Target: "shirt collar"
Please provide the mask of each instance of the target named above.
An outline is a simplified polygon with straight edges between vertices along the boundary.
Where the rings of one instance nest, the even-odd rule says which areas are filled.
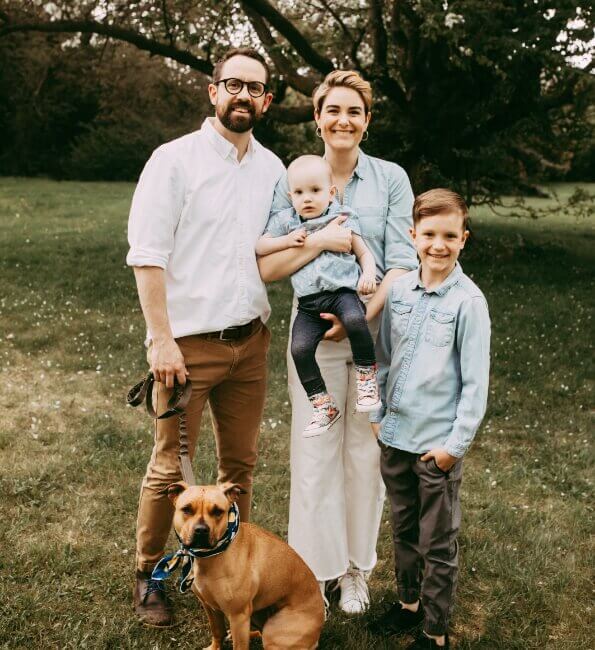
[[[357,175],[360,180],[363,180],[368,166],[368,157],[360,148],[359,150],[358,157],[358,161],[356,166],[354,170],[354,174]]]
[[[217,153],[224,159],[231,155],[237,162],[237,149],[234,144],[221,135],[213,126],[214,117],[207,117],[202,123],[201,131],[206,137]],[[242,162],[246,159],[250,159],[253,155],[255,150],[254,137],[251,135],[246,153]]]
[[[452,286],[458,282],[463,272],[462,268],[458,261],[457,261],[454,268],[444,281],[436,288],[427,292],[429,293],[434,293],[440,296],[444,296]],[[418,289],[425,290],[424,286],[421,279],[421,265],[412,280],[411,288],[414,290]]]

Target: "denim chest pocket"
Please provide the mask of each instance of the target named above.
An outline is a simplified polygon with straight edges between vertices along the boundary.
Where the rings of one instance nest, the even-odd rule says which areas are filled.
[[[444,312],[433,309],[430,312],[426,330],[425,340],[436,347],[443,347],[449,345],[453,338],[455,326],[455,314],[448,312]]]
[[[409,322],[413,306],[412,304],[401,301],[394,301],[391,306],[391,320],[394,330],[400,335],[405,335]]]
[[[355,208],[357,213],[361,230],[364,237],[374,239],[383,239],[384,235],[386,220],[387,208],[384,206],[366,206]]]

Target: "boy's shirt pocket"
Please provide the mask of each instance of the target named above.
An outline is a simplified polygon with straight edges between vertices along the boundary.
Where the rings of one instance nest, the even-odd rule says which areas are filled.
[[[434,308],[430,310],[426,325],[425,341],[436,347],[443,347],[449,345],[453,340],[455,328],[455,314],[447,311],[441,311]]]
[[[391,307],[391,323],[393,331],[399,336],[405,336],[409,323],[413,307],[414,304],[399,300],[397,300],[392,302]]]

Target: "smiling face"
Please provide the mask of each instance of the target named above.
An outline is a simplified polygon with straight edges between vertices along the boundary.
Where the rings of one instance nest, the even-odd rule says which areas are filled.
[[[346,87],[333,87],[329,91],[321,107],[319,112],[315,112],[315,119],[320,130],[322,138],[327,146],[336,150],[348,150],[358,147],[367,128],[372,114],[365,112],[365,106],[362,97],[356,90]]]
[[[303,219],[311,219],[319,216],[324,212],[335,195],[336,189],[332,184],[330,165],[325,160],[317,156],[302,156],[294,161],[288,168],[289,195],[295,210]]]
[[[438,276],[445,277],[452,271],[470,232],[464,229],[462,215],[455,211],[424,217],[410,230],[423,270]]]
[[[235,133],[244,133],[252,129],[256,123],[268,109],[272,99],[272,93],[265,92],[262,96],[255,98],[250,95],[245,84],[238,94],[232,94],[227,91],[224,83],[214,83],[209,85],[209,97],[215,108],[217,118],[226,129]],[[234,78],[246,82],[256,81],[266,83],[267,79],[266,70],[260,62],[247,56],[237,55],[225,61],[220,72],[220,79]]]

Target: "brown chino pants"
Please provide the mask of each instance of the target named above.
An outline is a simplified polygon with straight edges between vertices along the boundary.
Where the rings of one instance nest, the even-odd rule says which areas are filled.
[[[269,330],[262,324],[248,337],[234,341],[222,341],[198,335],[182,337],[176,340],[183,355],[193,388],[191,400],[186,408],[189,454],[193,457],[204,406],[208,400],[211,409],[218,461],[218,482],[230,481],[238,483],[247,491],[238,501],[242,521],[249,521],[252,486],[252,476],[257,456],[257,441],[265,399],[267,367],[267,354],[270,338]],[[179,463],[179,440],[178,417],[156,421],[153,451],[142,483],[138,509],[136,565],[140,571],[150,571],[163,555],[173,516],[173,507],[166,493],[167,486],[182,479]],[[157,411],[162,413],[170,393],[162,384],[157,384]]]
[[[458,572],[458,547],[457,536],[461,520],[461,511],[459,495],[462,476],[463,460],[457,461],[447,473],[439,469],[434,460],[421,461],[421,456],[391,447],[379,442],[381,449],[381,473],[386,487],[391,509],[395,560],[399,600],[411,604],[421,597],[425,612],[424,631],[431,635],[442,635],[447,632],[454,601]]]

